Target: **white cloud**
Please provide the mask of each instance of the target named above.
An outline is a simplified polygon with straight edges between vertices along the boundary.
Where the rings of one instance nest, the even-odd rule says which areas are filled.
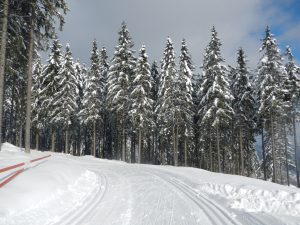
[[[268,24],[282,24],[288,20],[288,16],[273,5],[271,0],[212,0],[208,1],[190,0],[183,1],[165,0],[112,0],[108,1],[102,0],[68,0],[71,11],[67,17],[64,32],[59,35],[63,42],[70,42],[75,58],[78,57],[88,63],[90,55],[91,43],[94,38],[98,39],[99,46],[105,45],[108,49],[111,57],[118,38],[117,33],[120,28],[122,20],[126,21],[132,36],[135,43],[135,48],[137,51],[144,42],[147,46],[148,54],[151,59],[161,59],[167,36],[172,38],[176,48],[178,57],[180,47],[181,39],[185,37],[192,53],[194,63],[198,67],[202,64],[204,49],[210,38],[210,28],[215,25],[223,44],[222,51],[224,57],[227,63],[235,64],[236,50],[240,47],[244,47],[249,59],[252,68],[256,66],[259,58],[260,39],[263,38],[265,26]],[[291,36],[294,35],[291,29]]]

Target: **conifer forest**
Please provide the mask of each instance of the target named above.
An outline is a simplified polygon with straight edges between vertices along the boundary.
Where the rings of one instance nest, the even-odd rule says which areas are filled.
[[[293,55],[292,46],[282,50],[268,25],[265,30],[258,53],[260,59],[256,68],[250,68],[246,50],[236,47],[236,64],[228,65],[222,55],[221,48],[226,47],[217,31],[218,27],[212,26],[210,40],[203,52],[203,58],[192,58],[189,49],[189,40],[183,39],[181,43],[173,43],[170,37],[166,37],[165,47],[161,52],[162,58],[155,61],[149,61],[146,45],[134,46],[134,33],[130,34],[130,24],[120,21],[120,29],[116,31],[115,40],[116,44],[113,55],[108,55],[106,48],[95,39],[90,42],[90,61],[86,64],[79,61],[72,53],[72,45],[62,46],[57,35],[58,30],[64,26],[64,15],[69,11],[65,0],[48,1],[44,0],[1,0],[0,5],[0,92],[0,143],[9,142],[24,148],[28,152],[32,149],[65,153],[77,156],[90,155],[101,158],[119,160],[129,163],[135,163],[194,167],[216,172],[246,176],[267,180],[280,184],[300,186],[299,175],[299,135],[297,125],[299,120],[300,92],[300,70]],[[45,61],[40,55],[42,51],[47,51],[48,56]],[[174,45],[181,45],[180,52],[175,52]],[[196,68],[200,68],[201,72],[196,72]]]

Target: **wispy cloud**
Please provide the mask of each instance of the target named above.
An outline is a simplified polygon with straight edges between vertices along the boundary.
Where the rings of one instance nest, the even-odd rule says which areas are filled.
[[[198,68],[201,64],[203,59],[204,48],[209,42],[211,26],[215,25],[223,44],[222,51],[225,59],[228,64],[235,64],[236,52],[237,48],[244,47],[247,53],[252,68],[256,67],[259,57],[260,39],[263,38],[265,26],[269,24],[274,27],[276,32],[281,27],[287,27],[285,34],[279,33],[279,41],[286,42],[288,39],[296,41],[299,37],[295,26],[286,26],[286,23],[291,20],[291,15],[272,0],[212,0],[208,1],[190,0],[183,1],[163,0],[153,0],[149,1],[133,0],[120,1],[116,0],[104,1],[106,0],[90,0],[80,1],[69,0],[70,12],[66,19],[66,25],[63,33],[59,35],[63,43],[70,42],[75,58],[78,57],[88,63],[90,55],[91,43],[94,38],[96,38],[100,46],[105,45],[108,49],[111,57],[118,38],[117,33],[123,20],[127,22],[130,31],[136,46],[134,48],[139,49],[143,42],[146,44],[149,55],[152,60],[160,60],[161,59],[167,35],[172,38],[178,54],[182,37],[186,38],[192,54],[195,63]],[[283,0],[288,4],[293,4],[294,0]]]

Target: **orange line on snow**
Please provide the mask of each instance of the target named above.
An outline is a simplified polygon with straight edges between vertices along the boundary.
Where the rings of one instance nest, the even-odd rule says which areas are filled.
[[[12,175],[5,180],[1,183],[0,184],[0,188],[1,188],[5,185],[11,181],[17,176],[26,170],[23,168],[17,171]]]
[[[24,163],[21,163],[11,166],[0,169],[0,173],[13,169],[18,168],[16,167],[20,167],[26,164]]]
[[[10,176],[2,182],[0,184],[0,188],[1,188],[5,185],[11,181],[20,174],[25,171],[25,168],[21,168],[23,169],[18,170],[15,172]],[[10,166],[0,169],[0,173],[5,172],[9,170],[11,170],[25,165],[24,161],[23,163],[21,163],[14,165]],[[52,155],[48,155],[46,156],[30,160],[29,163],[31,163],[47,158],[51,156]]]

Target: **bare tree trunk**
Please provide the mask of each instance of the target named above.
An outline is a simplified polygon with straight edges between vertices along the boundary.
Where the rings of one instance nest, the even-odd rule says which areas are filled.
[[[106,146],[106,142],[107,142],[106,138],[107,132],[106,126],[107,124],[106,119],[107,119],[105,115],[103,121],[102,119],[103,123],[102,121],[103,130],[102,139],[103,139],[102,146],[102,153],[101,158],[106,158],[104,157],[108,158],[107,157],[105,154],[106,150],[107,152]]]
[[[39,131],[37,128],[36,135],[36,150],[39,150]]]
[[[1,152],[2,134],[2,125],[3,109],[4,89],[4,79],[5,67],[6,53],[7,33],[8,13],[8,0],[4,0],[2,4],[3,4],[3,15],[2,20],[1,39],[1,43],[0,48],[1,46],[0,53],[0,150]]]
[[[218,172],[221,172],[221,168],[220,153],[220,144],[219,129],[219,125],[217,125],[216,129],[217,143],[217,150],[218,164]]]
[[[131,161],[132,163],[136,163],[137,162],[136,157],[136,135],[133,131],[132,136],[132,148],[131,157]]]
[[[275,146],[274,131],[274,125],[273,116],[271,113],[271,135],[272,147],[271,145],[272,150],[273,170],[273,181],[275,184],[277,180],[276,171],[277,173],[276,168],[276,159]]]
[[[243,144],[243,134],[242,127],[240,127],[239,135],[240,141],[240,147],[241,163],[241,169],[240,173],[243,177],[244,173],[244,159]]]
[[[212,146],[212,137],[211,128],[210,130],[209,133],[210,131],[209,147],[210,161],[210,171],[213,171],[213,161]]]
[[[33,55],[34,35],[34,29],[33,18],[31,18],[31,23],[30,27],[29,40],[28,59],[27,84],[27,89],[26,108],[26,112],[25,131],[25,151],[26,153],[30,153],[30,138],[31,118],[31,105],[32,85],[32,75],[33,59]]]
[[[176,126],[176,131],[175,129],[176,133],[176,147],[175,145],[176,149],[176,153],[175,151],[176,155],[176,164],[178,167],[178,159],[179,149],[178,151],[179,143],[178,128],[178,126]]]
[[[187,162],[187,154],[188,156],[187,151],[187,138],[185,134],[184,139],[184,164],[186,168],[188,163]]]
[[[22,148],[23,136],[23,126],[21,122],[20,126],[19,135],[19,147]]]
[[[142,149],[141,150],[142,146],[142,133],[141,129],[139,129],[138,142],[138,163],[140,164],[141,163],[141,159]]]
[[[265,152],[264,137],[264,128],[262,128],[262,148],[263,162],[263,168],[264,176],[264,180],[267,180],[266,173],[266,156]]]
[[[295,118],[296,116],[294,111],[293,120],[293,127],[294,139],[294,143],[295,159],[296,172],[297,182],[297,187],[300,188],[299,172],[298,156],[297,149],[297,141],[296,126],[296,118]]]
[[[174,149],[174,166],[178,166],[178,157],[177,146],[178,130],[177,125],[175,129],[175,124],[173,127],[173,138],[174,136],[173,140],[174,144],[173,142],[174,147],[173,145]]]
[[[67,125],[65,133],[65,154],[68,154],[69,152],[69,129]]]
[[[162,137],[158,137],[160,138],[160,145],[159,145],[161,156],[161,164],[164,165],[166,164],[165,151],[166,151],[165,148],[165,141]]]
[[[94,119],[93,124],[93,152],[92,154],[95,158],[96,156],[96,122]]]
[[[51,151],[54,152],[55,152],[55,139],[56,135],[55,137],[55,132],[53,128],[52,127],[52,132],[51,137],[52,135],[51,140]]]
[[[156,143],[155,132],[152,132],[152,162],[155,163],[156,163],[156,154],[155,149]]]
[[[282,160],[281,156],[280,154],[279,161],[280,167],[279,165],[280,171],[280,184],[283,184],[283,178],[282,169],[283,171]]]
[[[290,185],[289,170],[288,154],[287,145],[287,138],[286,125],[284,125],[284,130],[285,146],[285,159],[286,167],[287,179],[287,183],[288,187]]]
[[[125,163],[126,159],[126,149],[125,151],[126,146],[126,142],[125,129],[125,124],[123,120],[122,127],[122,140],[123,138],[122,145],[122,161],[124,161]]]

